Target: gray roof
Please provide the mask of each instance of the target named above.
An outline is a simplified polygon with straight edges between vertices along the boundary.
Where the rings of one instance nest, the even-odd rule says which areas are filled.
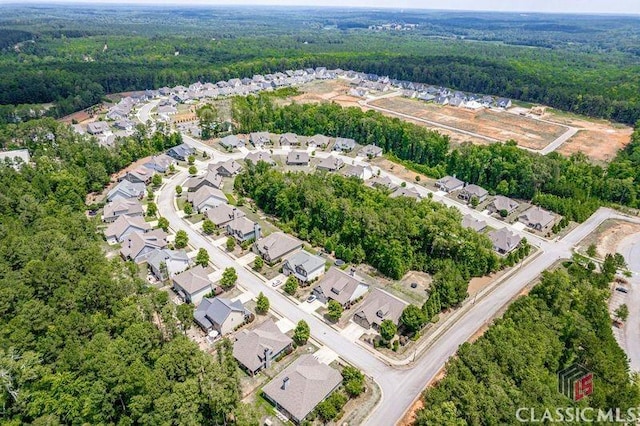
[[[292,133],[286,133],[281,135],[279,139],[280,143],[285,144],[298,144],[299,142],[298,137],[296,134]]]
[[[154,249],[161,249],[167,246],[167,235],[162,229],[156,229],[143,234],[139,233],[134,233],[129,235],[126,240],[122,243],[122,247],[120,251],[121,255],[125,258],[135,259],[142,251],[146,247]]]
[[[307,141],[307,145],[314,144],[315,144],[319,146],[324,146],[328,145],[329,141],[329,137],[323,135],[317,134],[308,139]]]
[[[407,197],[416,199],[420,199],[421,196],[415,188],[399,187],[396,190],[390,194],[390,197],[394,198],[402,196],[403,197]]]
[[[436,185],[439,185],[444,187],[446,191],[451,191],[463,186],[464,182],[459,179],[455,177],[450,176],[446,176],[436,181]]]
[[[243,214],[242,216],[236,215],[236,217],[227,224],[230,230],[234,233],[240,232],[243,236],[249,234],[254,231],[256,223],[251,220],[247,218]]]
[[[521,215],[520,214],[519,220],[525,223],[544,228],[554,221],[555,217],[554,215],[538,206],[534,206],[527,210]]]
[[[109,124],[103,121],[96,121],[98,122],[94,122],[87,124],[87,132],[91,134],[97,134],[107,132],[109,131]]]
[[[240,139],[237,135],[228,135],[220,140],[220,144],[226,147],[231,148],[235,148],[244,145],[244,141]]]
[[[215,188],[221,188],[223,183],[223,177],[215,171],[210,170],[204,175],[189,178],[185,184],[185,188],[193,188],[204,185],[205,186],[209,186]]]
[[[344,161],[341,158],[331,155],[321,160],[318,164],[316,168],[329,171],[335,171],[339,169],[344,165]]]
[[[210,209],[205,213],[206,217],[210,220],[217,226],[221,226],[225,225],[231,221],[236,218],[245,216],[244,212],[240,210],[225,203],[226,204],[221,204]]]
[[[255,145],[261,144],[270,143],[270,134],[267,132],[255,132],[250,134],[250,141]]]
[[[211,198],[219,200],[219,204],[228,202],[224,193],[219,189],[209,186],[203,186],[195,192],[189,193],[187,197],[188,201],[192,202],[194,207],[198,208],[206,202]]]
[[[382,148],[375,145],[369,144],[371,145],[367,145],[360,150],[358,154],[365,156],[376,156],[382,153],[383,152]]]
[[[248,316],[248,313],[240,301],[234,301],[224,298],[217,297],[215,298],[203,298],[200,304],[194,314],[194,318],[196,322],[206,329],[208,329],[215,325],[221,326],[232,312],[240,312]]]
[[[106,219],[126,214],[127,215],[143,215],[143,207],[137,199],[117,199],[104,206],[103,217]]]
[[[344,305],[355,300],[359,291],[368,289],[368,285],[363,283],[352,276],[335,267],[331,267],[327,273],[321,278],[316,287],[321,289],[323,294],[328,298],[335,300],[341,304]],[[361,286],[367,287],[363,290]]]
[[[273,401],[282,407],[299,421],[303,420],[313,409],[336,389],[342,381],[342,375],[336,370],[320,362],[311,354],[306,354],[301,356],[263,388],[263,392]]]
[[[324,267],[325,261],[322,257],[314,255],[303,250],[302,250],[288,257],[285,263],[290,269],[295,271],[298,266],[307,272],[314,271],[320,267]]]
[[[475,196],[479,198],[485,197],[488,195],[488,191],[481,187],[477,185],[473,184],[468,184],[462,191],[462,192],[466,192],[471,198],[471,196]]]
[[[379,326],[384,320],[391,320],[397,325],[401,315],[408,303],[380,289],[376,288],[368,295],[358,310],[355,315],[364,318],[371,324],[375,324]]]
[[[105,231],[105,236],[108,238],[115,238],[119,240],[129,234],[129,233],[138,231],[145,232],[152,227],[140,216],[133,216],[121,215],[116,220],[116,221],[109,225]]]
[[[225,172],[230,175],[233,175],[237,173],[242,169],[241,165],[234,160],[231,159],[226,161],[214,164],[210,164],[207,168],[211,171]]]
[[[287,159],[287,163],[290,164],[308,164],[310,159],[309,154],[305,151],[292,151],[288,154]]]
[[[348,138],[337,137],[334,146],[335,151],[336,150],[350,150],[354,149],[356,144],[355,140]]]
[[[170,165],[175,163],[175,160],[169,156],[165,154],[161,154],[153,157],[150,161],[143,164],[144,167],[160,172],[164,172],[169,169]]]
[[[211,288],[212,282],[207,275],[213,273],[213,269],[209,267],[205,268],[200,265],[198,265],[193,268],[189,269],[174,276],[173,281],[187,293],[192,294],[199,292],[206,288]]]
[[[468,214],[463,217],[462,224],[463,227],[475,230],[476,232],[480,232],[488,226],[486,222],[483,220],[479,220],[475,219],[472,215]]]
[[[494,249],[502,252],[507,253],[511,251],[517,247],[520,242],[522,238],[518,235],[514,233],[506,228],[503,228],[489,232],[488,237],[492,241]]]
[[[178,156],[185,158],[195,153],[195,149],[184,143],[179,145],[178,145],[169,149],[168,154],[170,152],[175,154]]]
[[[366,183],[368,186],[375,187],[384,187],[390,190],[395,190],[397,187],[388,176],[374,176]]]
[[[146,187],[144,183],[133,183],[126,180],[120,182],[108,193],[107,198],[109,200],[118,193],[122,194],[123,198],[136,198],[145,193]]]
[[[292,343],[292,339],[280,331],[276,324],[269,318],[252,330],[245,330],[238,334],[233,348],[233,355],[240,363],[252,371],[256,371],[265,364],[265,351],[269,350],[272,356],[279,353]]]
[[[147,260],[147,264],[151,267],[157,270],[160,270],[160,266],[162,262],[166,262],[169,260],[183,261],[189,263],[190,260],[185,250],[180,250],[157,249],[149,256]]]
[[[275,164],[275,161],[271,158],[270,154],[264,151],[258,151],[256,152],[252,152],[248,154],[245,158],[245,160],[250,160],[254,165],[261,161],[265,162],[269,164]]]
[[[22,159],[22,162],[26,163],[30,162],[30,157],[29,153],[27,149],[19,149],[15,150],[0,152],[0,161],[4,161],[7,158],[14,162],[16,158]]]
[[[270,260],[274,261],[302,246],[302,241],[296,238],[281,232],[275,232],[263,238],[256,242],[257,251],[262,255],[266,255]]]
[[[497,195],[491,204],[495,209],[497,211],[505,210],[509,212],[518,208],[519,204],[515,201],[505,196]]]

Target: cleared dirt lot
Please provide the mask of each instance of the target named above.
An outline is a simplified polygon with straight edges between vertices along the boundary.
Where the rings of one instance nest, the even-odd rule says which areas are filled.
[[[530,118],[505,112],[483,109],[475,111],[457,107],[442,106],[433,104],[429,104],[416,100],[399,97],[378,99],[370,104],[442,124],[475,133],[501,141],[512,139],[516,140],[518,144],[527,148],[538,150],[543,148],[568,130],[563,126],[543,122]]]
[[[588,120],[584,118],[567,114],[551,111],[543,116],[544,119],[572,126],[581,129],[581,130],[556,150],[563,155],[570,155],[577,152],[582,152],[593,161],[600,162],[610,161],[620,149],[624,148],[630,141],[632,130],[630,127],[601,120]]]
[[[581,251],[585,252],[592,243],[596,246],[597,257],[603,257],[607,254],[612,254],[617,252],[617,248],[620,242],[627,236],[640,232],[640,224],[617,220],[606,220],[591,234],[584,239],[580,246]]]

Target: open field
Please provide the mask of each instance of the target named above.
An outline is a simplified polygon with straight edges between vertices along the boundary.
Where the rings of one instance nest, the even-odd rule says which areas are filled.
[[[576,134],[556,150],[563,155],[570,155],[577,152],[582,152],[593,161],[609,161],[615,157],[617,151],[625,147],[630,141],[630,137],[632,133],[632,129],[627,126],[602,120],[590,119],[570,114],[557,112],[552,110],[546,113],[543,117],[546,120],[552,121],[572,126],[581,129]]]
[[[564,126],[543,122],[530,118],[498,111],[482,109],[477,111],[473,111],[462,108],[437,105],[400,97],[373,100],[372,105],[388,109],[419,118],[432,121],[491,138],[501,141],[512,139],[516,140],[520,146],[536,150],[542,149],[566,131]]]
[[[596,246],[597,257],[603,258],[607,254],[612,254],[617,252],[620,242],[628,236],[640,232],[640,224],[617,220],[606,220],[592,233],[585,238],[581,243],[579,248],[584,253],[592,243]]]

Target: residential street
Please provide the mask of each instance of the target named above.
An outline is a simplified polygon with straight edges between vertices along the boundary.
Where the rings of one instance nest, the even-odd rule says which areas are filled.
[[[158,196],[158,206],[160,215],[168,219],[174,232],[183,228],[189,236],[190,244],[197,248],[205,248],[209,251],[212,261],[217,268],[235,267],[238,273],[238,283],[256,296],[261,290],[269,299],[274,311],[294,322],[303,319],[310,325],[313,338],[329,348],[373,378],[381,388],[383,396],[381,401],[371,413],[366,425],[385,426],[397,422],[452,355],[457,351],[458,347],[494,318],[497,312],[519,294],[525,286],[554,264],[558,260],[571,257],[573,247],[607,218],[620,218],[640,222],[639,218],[628,218],[610,209],[601,208],[589,219],[560,240],[550,241],[512,227],[505,223],[487,216],[449,198],[433,193],[433,199],[458,208],[464,213],[469,213],[486,221],[493,227],[508,227],[527,238],[541,252],[534,260],[517,267],[511,275],[467,310],[443,323],[431,340],[429,348],[418,356],[415,362],[405,361],[406,366],[392,366],[390,362],[349,340],[314,315],[307,313],[252,272],[227,254],[224,250],[214,245],[211,240],[198,232],[174,210],[175,187],[187,178],[187,173],[183,171],[166,180]],[[239,152],[224,154],[183,134],[184,141],[200,150],[206,150],[215,162],[230,158],[240,159],[245,155]],[[358,159],[341,156],[349,164],[369,164]],[[274,149],[273,155],[287,154],[288,149]],[[416,187],[423,196],[430,191],[420,185]],[[315,156],[323,158],[332,153],[317,151]],[[389,175],[397,183],[402,182],[399,178]]]

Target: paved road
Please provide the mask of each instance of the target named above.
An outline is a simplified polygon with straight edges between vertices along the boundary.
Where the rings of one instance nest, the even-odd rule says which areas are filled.
[[[567,131],[548,145],[542,149],[536,151],[543,155],[549,154],[559,148],[563,144],[577,133],[579,129],[573,127],[561,125],[557,123],[540,120],[544,122],[562,126],[567,127]]]
[[[632,277],[629,280],[629,292],[626,296],[625,302],[629,310],[629,316],[624,326],[621,344],[630,360],[631,371],[640,372],[640,234],[635,234],[627,237],[618,245],[618,250],[625,258],[629,269],[632,273]]]

